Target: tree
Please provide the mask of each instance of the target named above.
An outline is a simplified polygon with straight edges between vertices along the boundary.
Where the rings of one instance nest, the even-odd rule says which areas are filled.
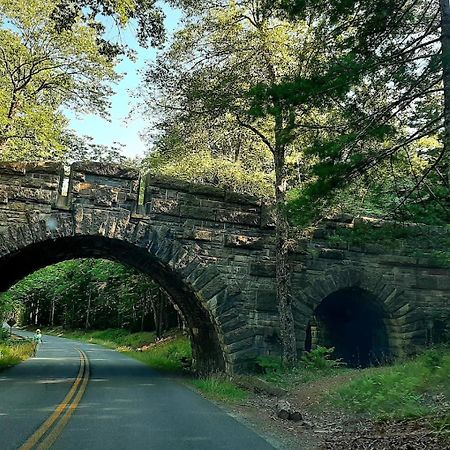
[[[198,130],[197,124],[208,136],[217,127],[217,134],[224,130],[223,124],[227,119],[238,135],[245,135],[245,152],[255,154],[255,148],[270,155],[274,174],[273,191],[275,195],[277,280],[277,297],[280,314],[283,359],[286,365],[293,365],[296,359],[296,341],[289,289],[290,273],[288,258],[289,242],[289,227],[286,214],[286,194],[290,177],[288,159],[292,157],[306,166],[301,149],[323,125],[325,118],[319,104],[313,105],[288,102],[278,95],[265,95],[270,100],[264,104],[256,102],[251,94],[254,88],[267,93],[297,73],[310,74],[326,55],[326,45],[321,46],[314,29],[306,20],[293,23],[277,19],[264,2],[244,1],[224,1],[180,2],[186,13],[184,28],[177,33],[170,48],[159,56],[156,64],[150,67],[146,75],[146,100],[151,116],[162,116],[163,136],[170,141],[180,123],[185,131],[178,146],[193,153],[191,130]],[[211,150],[212,139],[206,139],[206,144]]]
[[[44,0],[0,0],[0,158],[5,159],[50,159],[58,157],[67,150],[64,133],[68,124],[61,108],[71,109],[79,113],[98,113],[104,117],[108,117],[109,97],[112,93],[111,84],[120,79],[114,69],[119,59],[127,50],[125,46],[108,40],[104,37],[105,23],[109,17],[120,27],[124,27],[131,19],[139,22],[138,35],[141,43],[159,44],[163,38],[162,14],[152,1],[79,1],[63,0],[55,4]]]
[[[122,328],[132,331],[155,330],[158,337],[169,328],[177,326],[177,314],[168,295],[147,276],[119,263],[98,259],[80,259],[67,261],[43,268],[24,278],[0,296],[0,319],[21,311],[22,323],[41,326],[54,325],[72,329],[76,328],[93,329]]]
[[[132,22],[137,24],[137,39],[141,46],[145,47],[149,45],[160,46],[165,39],[164,22],[163,24],[164,15],[161,9],[156,5],[156,1],[152,0],[61,0],[53,7],[52,18],[58,31],[71,29],[80,18],[98,32],[97,42],[103,53],[116,56],[121,53],[128,51],[127,47],[119,42],[111,42],[104,37],[105,26],[101,18],[109,18],[116,24],[118,28],[122,28]]]
[[[298,74],[268,92],[289,103],[305,102],[305,92],[320,100],[324,108],[339,104],[339,125],[318,137],[306,150],[315,160],[310,181],[299,190],[299,194],[292,206],[304,224],[313,217],[317,218],[338,191],[365,174],[372,176],[378,167],[385,168],[385,162],[410,158],[413,151],[423,159],[423,171],[419,176],[412,170],[410,176],[416,179],[411,188],[403,193],[394,209],[398,211],[435,172],[440,180],[437,188],[426,187],[429,194],[439,202],[442,182],[448,195],[449,179],[439,175],[445,167],[445,147],[440,149],[417,145],[440,132],[446,121],[441,102],[446,90],[442,85],[442,73],[445,80],[445,60],[442,56],[444,45],[439,20],[438,3],[419,0],[339,1],[330,3],[318,0],[273,3],[270,8],[279,7],[278,13],[294,21],[309,17],[330,36],[331,56],[313,77]],[[255,90],[255,104],[265,104],[267,97],[259,88]]]

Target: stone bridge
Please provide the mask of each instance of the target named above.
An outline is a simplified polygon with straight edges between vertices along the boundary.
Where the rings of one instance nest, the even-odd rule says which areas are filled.
[[[24,164],[14,163],[0,165],[0,290],[6,290],[19,279],[42,267],[70,258],[97,257],[117,260],[147,273],[170,294],[183,315],[190,331],[195,361],[200,370],[225,369],[229,372],[246,368],[258,355],[278,355],[280,351],[278,315],[275,295],[274,228],[270,207],[257,199],[207,185],[195,185],[163,177],[148,177],[141,179],[136,171],[115,165],[88,162],[73,164],[67,178],[61,165],[53,163]],[[359,246],[334,238],[337,229],[353,227],[355,222],[325,220],[310,239],[299,239],[291,253],[293,301],[299,352],[318,344],[335,345],[338,355],[352,363],[369,364],[376,358],[405,354],[435,339],[448,326],[450,314],[450,269],[442,262],[424,252],[419,255],[374,244]]]

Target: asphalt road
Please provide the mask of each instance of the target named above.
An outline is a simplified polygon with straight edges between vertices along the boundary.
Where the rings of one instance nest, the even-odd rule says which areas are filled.
[[[152,370],[143,364],[120,353],[94,345],[53,337],[45,336],[35,358],[0,373],[0,446],[1,450],[20,449],[101,450],[107,449],[210,450],[218,449],[237,450],[266,450],[274,447],[248,427],[179,382]]]

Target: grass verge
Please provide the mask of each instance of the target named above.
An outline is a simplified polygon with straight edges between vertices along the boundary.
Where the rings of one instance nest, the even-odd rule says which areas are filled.
[[[8,340],[0,342],[0,370],[7,369],[5,368],[11,367],[27,359],[33,355],[34,351],[35,344],[30,341],[24,340]]]
[[[64,330],[58,328],[54,329],[47,329],[44,333],[77,340],[84,342],[96,344],[123,352],[153,368],[158,370],[176,372],[182,372],[184,368],[190,365],[192,358],[192,354],[191,345],[188,337],[183,335],[177,330],[173,332],[169,332],[165,337],[157,342],[155,333],[151,332],[143,332],[131,333],[122,329],[112,329],[88,331],[80,330]]]
[[[164,339],[151,345],[146,349],[142,351],[128,351],[127,354],[153,368],[159,370],[174,372],[181,372],[188,366],[189,366],[192,359],[192,353],[190,341],[187,337],[178,335]]]
[[[44,333],[52,335],[100,345],[114,349],[119,349],[123,347],[128,347],[132,349],[136,349],[155,342],[156,337],[154,332],[143,332],[131,333],[122,329],[113,329],[86,331],[82,330],[64,330],[60,328],[54,328],[52,329],[46,329]]]
[[[190,382],[207,397],[214,400],[229,403],[236,403],[247,399],[249,395],[249,392],[239,387],[232,381],[226,379],[220,376],[213,376],[205,378],[195,379]]]
[[[366,414],[379,419],[399,419],[423,417],[433,414],[450,414],[450,348],[443,347],[428,350],[413,360],[387,367],[362,371],[361,376],[338,388],[329,398],[334,405],[354,412]]]
[[[190,341],[186,336],[174,333],[157,342],[154,333],[145,332],[131,333],[121,329],[110,329],[98,331],[70,330],[63,330],[59,328],[45,330],[45,333],[100,345],[121,351],[155,369],[175,373],[181,373],[189,364],[192,359],[192,351]],[[231,403],[244,400],[250,394],[245,390],[239,387],[233,382],[219,376],[205,378],[191,380],[192,385],[209,398],[220,401]]]

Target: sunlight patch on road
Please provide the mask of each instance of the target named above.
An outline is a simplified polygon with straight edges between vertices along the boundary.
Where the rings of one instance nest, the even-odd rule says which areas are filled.
[[[78,362],[78,358],[74,356],[75,357],[34,357],[31,361],[47,360],[54,361],[74,361]]]
[[[39,380],[34,383],[36,384],[48,384],[67,383],[72,383],[75,381],[75,377],[70,377],[72,378],[66,378]]]

